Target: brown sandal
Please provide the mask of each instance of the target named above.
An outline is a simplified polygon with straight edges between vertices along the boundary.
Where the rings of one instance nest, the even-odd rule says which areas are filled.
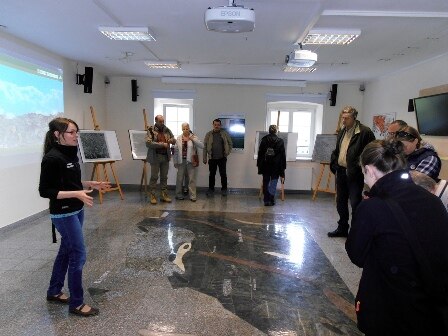
[[[69,298],[63,298],[61,297],[65,294],[61,292],[61,293],[58,294],[54,296],[48,296],[47,294],[47,301],[56,303],[60,303],[65,304],[69,303]]]
[[[78,308],[70,308],[69,311],[70,313],[81,316],[87,317],[96,315],[100,312],[99,311],[97,308],[91,307],[89,308],[91,309],[86,312],[83,312],[82,309],[87,305],[83,304]]]

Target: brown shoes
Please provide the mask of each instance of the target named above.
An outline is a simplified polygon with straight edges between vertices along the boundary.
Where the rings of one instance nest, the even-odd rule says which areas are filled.
[[[54,296],[47,296],[47,301],[55,303],[67,304],[69,303],[69,299],[68,297],[64,298],[62,296],[66,295],[62,292]]]
[[[92,307],[87,311],[82,311],[82,309],[87,305],[83,304],[80,307],[76,308],[71,308],[70,307],[69,312],[76,315],[85,317],[94,316],[99,314],[99,309]]]

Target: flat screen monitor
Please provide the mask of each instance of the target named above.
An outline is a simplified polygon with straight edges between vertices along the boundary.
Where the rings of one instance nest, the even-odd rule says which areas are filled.
[[[418,129],[421,135],[442,136],[448,136],[448,93],[441,94],[423,97],[415,98],[414,103]]]

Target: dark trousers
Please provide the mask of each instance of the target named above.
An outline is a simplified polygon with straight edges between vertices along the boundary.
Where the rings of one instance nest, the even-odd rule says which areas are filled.
[[[208,163],[210,175],[209,176],[209,190],[214,190],[215,184],[215,177],[217,169],[218,168],[219,168],[219,172],[221,179],[221,190],[227,190],[227,181],[226,166],[227,158],[223,157],[225,158],[217,159],[209,159]]]
[[[362,193],[364,185],[364,179],[363,174],[358,174],[354,176],[347,176],[346,168],[339,167],[336,173],[336,193],[337,191],[336,202],[337,210],[340,218],[338,224],[341,229],[348,229],[349,225],[349,215],[348,202],[350,201],[352,212],[352,219],[355,211],[362,199]]]
[[[263,185],[264,203],[270,202],[275,203],[275,197],[277,185],[279,177],[278,175],[274,176],[272,176],[269,174],[263,174]]]

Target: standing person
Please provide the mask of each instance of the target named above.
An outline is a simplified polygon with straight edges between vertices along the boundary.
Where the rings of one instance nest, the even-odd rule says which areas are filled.
[[[286,160],[286,156],[284,142],[282,139],[277,136],[277,125],[269,125],[269,134],[262,138],[259,147],[257,159],[258,174],[263,175],[263,183],[264,205],[267,206],[271,206],[275,205],[275,195],[279,177],[285,178]]]
[[[419,133],[414,127],[407,126],[395,134],[395,138],[403,143],[404,147],[404,153],[406,156],[408,165],[408,169],[421,172],[429,176],[437,182],[439,181],[438,176],[441,169],[441,160],[432,145],[427,143],[423,143]]]
[[[183,183],[186,172],[188,175],[188,188],[190,195],[190,199],[192,202],[196,202],[196,187],[195,168],[192,163],[194,154],[197,154],[197,148],[203,149],[204,145],[191,131],[188,123],[182,123],[182,134],[177,139],[173,158],[174,166],[178,169],[176,183],[176,200],[184,200],[183,191]]]
[[[155,192],[158,178],[160,173],[160,201],[170,203],[171,199],[168,194],[167,187],[168,172],[169,168],[169,163],[171,156],[170,144],[175,144],[176,140],[171,131],[164,123],[164,117],[158,114],[155,118],[155,123],[154,127],[149,127],[146,138],[146,145],[148,149],[147,156],[147,162],[149,162],[151,167],[150,187],[150,203],[154,205],[157,204],[156,191]]]
[[[328,233],[328,237],[347,237],[349,228],[349,213],[348,202],[350,202],[352,213],[352,217],[358,205],[362,199],[362,192],[364,185],[364,181],[361,169],[359,165],[359,158],[365,146],[376,138],[370,128],[360,123],[357,119],[358,112],[354,107],[346,106],[342,111],[342,122],[343,126],[337,136],[337,142],[336,147],[331,156],[330,168],[336,179],[336,201],[337,211],[340,217],[337,229]]]
[[[94,201],[89,194],[93,191],[83,189],[87,188],[101,190],[110,188],[109,182],[81,181],[81,172],[78,157],[78,126],[73,120],[65,118],[55,118],[49,124],[49,129],[46,135],[44,147],[44,155],[42,161],[39,188],[40,196],[50,200],[50,217],[53,224],[61,236],[61,244],[54,264],[49,287],[47,293],[47,300],[56,303],[69,304],[69,312],[81,316],[90,316],[98,314],[99,310],[84,303],[82,280],[82,270],[86,260],[86,253],[82,229],[84,218],[83,205],[92,206]],[[70,298],[62,292],[66,275],[67,273]]]
[[[230,153],[233,145],[229,134],[225,131],[221,129],[221,120],[216,118],[213,122],[213,129],[207,133],[204,139],[203,161],[206,165],[208,157],[209,171],[209,187],[206,193],[207,197],[213,196],[215,185],[215,176],[218,167],[221,178],[221,190],[222,196],[227,196],[227,180],[226,167],[227,157]]]
[[[375,141],[366,146],[361,156],[361,163],[366,183],[370,188],[370,197],[359,205],[345,246],[349,257],[354,264],[363,269],[355,304],[359,329],[368,336],[379,335],[383,336],[402,335],[412,336],[423,335],[448,335],[448,329],[444,325],[441,311],[448,312],[448,299],[446,289],[448,285],[448,214],[438,197],[414,184],[406,168],[406,162],[402,152],[403,145],[399,142]],[[445,290],[438,291],[442,286]]]

